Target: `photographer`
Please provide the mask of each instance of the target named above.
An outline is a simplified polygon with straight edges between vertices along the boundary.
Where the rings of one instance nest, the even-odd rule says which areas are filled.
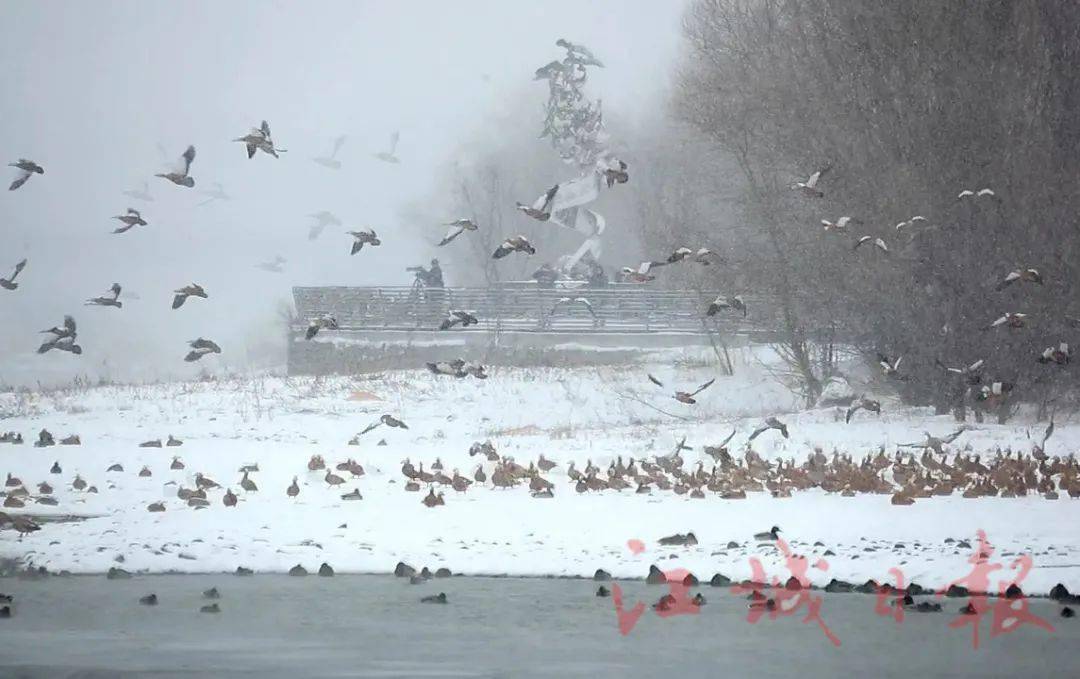
[[[438,259],[431,260],[430,269],[426,269],[422,266],[407,267],[407,271],[414,272],[417,281],[425,287],[438,288],[443,288],[444,284],[442,272]]]

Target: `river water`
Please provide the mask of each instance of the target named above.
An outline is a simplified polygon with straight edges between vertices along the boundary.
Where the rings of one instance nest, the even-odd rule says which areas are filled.
[[[15,596],[14,616],[0,620],[0,677],[653,677],[674,672],[683,677],[952,677],[1079,676],[1080,620],[1059,618],[1059,605],[1046,600],[1030,600],[1031,610],[1057,628],[1052,633],[1028,625],[992,639],[990,615],[982,619],[979,649],[972,649],[971,628],[949,628],[964,600],[946,599],[943,614],[908,613],[902,622],[875,614],[875,596],[855,594],[823,595],[821,617],[841,643],[835,648],[815,623],[802,623],[805,613],[749,623],[746,600],[725,588],[697,587],[708,600],[698,614],[661,617],[648,608],[628,635],[621,635],[612,599],[593,596],[598,583],[576,580],[453,577],[414,585],[389,576],[290,577],[286,576],[162,575],[110,581],[103,577],[55,577],[42,580],[0,579],[0,592]],[[638,600],[653,604],[668,588],[632,582],[622,584],[627,610]],[[221,592],[219,614],[200,613],[203,591],[214,586]],[[445,591],[447,605],[421,605],[420,597]],[[152,592],[160,599],[157,607],[141,606],[137,599]]]

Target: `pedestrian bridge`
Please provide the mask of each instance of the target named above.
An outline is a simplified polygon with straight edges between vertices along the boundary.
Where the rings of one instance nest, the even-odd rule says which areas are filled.
[[[297,287],[293,289],[297,318],[291,330],[289,369],[296,374],[358,371],[362,366],[402,367],[396,364],[423,366],[412,354],[418,351],[432,361],[460,356],[497,363],[500,356],[531,354],[556,355],[556,348],[572,344],[576,355],[588,354],[590,347],[610,353],[613,349],[644,350],[668,346],[708,345],[718,338],[756,341],[776,325],[762,314],[772,306],[744,295],[749,314],[726,310],[710,317],[705,312],[719,292],[695,290],[666,290],[638,284],[609,284],[602,287],[568,286],[541,288],[535,282],[502,284],[487,288],[425,288],[417,286],[345,287]],[[451,309],[467,310],[479,319],[479,325],[445,331],[437,330]],[[339,330],[324,330],[310,343],[303,338],[309,320],[327,314],[336,317]]]

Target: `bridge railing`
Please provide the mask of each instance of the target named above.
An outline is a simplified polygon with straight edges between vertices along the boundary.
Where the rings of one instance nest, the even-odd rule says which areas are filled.
[[[746,317],[730,309],[708,318],[705,312],[718,293],[714,291],[664,290],[641,285],[611,284],[604,287],[590,287],[545,289],[532,284],[505,284],[490,288],[424,288],[404,286],[360,287],[294,287],[293,292],[301,330],[309,320],[325,314],[332,314],[344,331],[405,330],[436,329],[451,309],[470,311],[480,320],[477,329],[493,331],[589,333],[683,333],[705,334],[716,329],[728,333],[746,332],[768,328],[761,314],[769,307],[760,300],[743,296],[751,312]]]

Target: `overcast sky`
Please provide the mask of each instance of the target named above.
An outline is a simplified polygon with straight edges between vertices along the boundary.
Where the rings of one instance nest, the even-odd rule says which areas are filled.
[[[657,109],[677,51],[682,3],[675,0],[329,2],[153,1],[125,2],[5,2],[0,7],[0,148],[5,162],[30,157],[46,169],[16,192],[0,191],[0,276],[24,256],[31,260],[15,293],[0,290],[0,382],[53,381],[80,372],[123,379],[193,375],[200,368],[182,363],[186,339],[211,336],[227,350],[221,362],[241,371],[249,368],[260,344],[276,340],[273,316],[293,285],[408,284],[404,266],[430,260],[431,250],[397,224],[400,207],[430,192],[435,173],[488,117],[506,109],[509,96],[535,98],[536,119],[522,120],[520,135],[536,137],[546,89],[543,83],[529,84],[534,69],[563,54],[553,43],[559,36],[588,45],[607,65],[590,73],[588,92],[627,120]],[[308,214],[324,209],[336,213],[348,227],[371,225],[385,242],[376,256],[348,256],[350,238],[332,227],[313,243],[307,239]],[[79,321],[82,358],[55,352],[37,357],[38,330],[58,323],[66,312]],[[261,153],[249,161],[241,144],[229,142],[266,118],[277,145],[288,150],[278,161]],[[152,176],[177,159],[188,143],[197,147],[191,190]],[[102,293],[115,281],[125,286],[123,310],[84,307],[83,300]],[[211,295],[171,312],[171,290],[195,280]],[[339,134],[348,136],[337,173],[313,163]],[[139,208],[150,225],[114,236],[115,220],[129,206]],[[385,149],[394,130],[400,130],[399,166],[380,162],[371,155]],[[287,259],[285,274],[264,273],[253,265],[279,254]],[[121,193],[146,182],[154,202],[135,201]],[[215,183],[220,183],[233,199],[202,204]]]

